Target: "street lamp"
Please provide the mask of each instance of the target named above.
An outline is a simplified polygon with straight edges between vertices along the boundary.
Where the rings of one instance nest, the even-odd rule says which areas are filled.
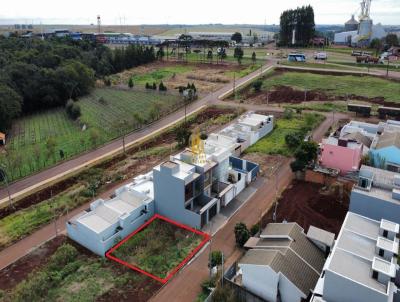
[[[8,180],[7,175],[4,169],[4,166],[0,166],[0,174],[3,181],[4,179],[4,181],[6,185],[7,195],[8,193],[9,205],[11,209],[13,207],[12,202],[11,195],[10,193]]]

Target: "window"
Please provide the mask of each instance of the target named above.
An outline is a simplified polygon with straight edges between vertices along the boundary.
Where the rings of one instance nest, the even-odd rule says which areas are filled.
[[[388,238],[388,232],[389,231],[385,230],[383,232],[383,237]]]
[[[381,249],[379,251],[379,256],[382,257],[384,256],[384,251],[385,250]]]
[[[378,278],[378,272],[377,271],[373,271],[372,276],[373,279],[377,280]]]
[[[185,186],[185,201],[190,200],[192,197],[193,199],[193,182]]]

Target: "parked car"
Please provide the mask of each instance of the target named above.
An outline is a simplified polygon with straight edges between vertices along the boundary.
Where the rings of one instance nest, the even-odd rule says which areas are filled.
[[[314,55],[314,59],[317,60],[327,60],[328,56],[326,52],[315,52]]]

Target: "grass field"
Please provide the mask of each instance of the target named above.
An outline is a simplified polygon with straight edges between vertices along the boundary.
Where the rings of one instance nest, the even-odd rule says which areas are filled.
[[[90,256],[77,250],[76,248],[68,243],[63,243],[51,256],[47,263],[42,267],[31,272],[26,279],[17,284],[14,288],[2,292],[2,301],[56,301],[81,302],[97,301],[102,298],[107,300],[107,296],[102,295],[113,293],[116,296],[123,294],[129,296],[137,291],[135,298],[144,301],[151,297],[158,285],[143,276],[132,271],[116,269],[114,264],[99,257]]]
[[[324,112],[333,112],[331,111],[340,112],[347,112],[347,103],[345,102],[305,102],[307,103],[298,104],[284,105],[285,108],[289,108],[297,110],[297,109],[304,110],[308,110]]]
[[[169,272],[176,267],[203,241],[201,236],[162,220],[157,219],[152,222],[144,229],[132,237],[113,252],[113,256],[138,267],[143,270],[161,278],[166,278]]]
[[[289,86],[301,90],[318,90],[327,94],[344,96],[345,95],[354,95],[369,98],[384,97],[386,101],[400,102],[400,84],[397,82],[370,76],[355,76],[349,75],[345,76],[323,75],[310,73],[288,72],[274,75],[263,80],[262,90],[270,90],[277,86]]]
[[[130,91],[111,89],[95,89],[92,94],[79,100],[82,114],[79,121],[73,121],[68,118],[63,108],[54,109],[21,118],[14,122],[7,146],[7,154],[0,152],[0,164],[5,165],[10,180],[15,180],[52,165],[66,158],[71,157],[105,143],[119,136],[124,132],[132,131],[140,125],[151,122],[177,106],[183,101],[178,96],[150,91]],[[51,137],[54,143],[51,148],[46,146]],[[60,150],[64,153],[64,158],[61,157]]]
[[[193,66],[189,66],[177,65],[178,66],[173,66],[161,68],[157,70],[146,74],[134,75],[132,78],[135,84],[141,85],[143,86],[147,83],[151,84],[152,82],[159,83],[160,81],[164,81],[173,77],[174,75],[179,74],[185,73],[193,70]]]
[[[318,126],[325,118],[323,115],[311,113],[306,113],[299,115],[294,115],[291,119],[287,119],[283,118],[277,120],[274,130],[267,136],[258,141],[256,144],[248,148],[244,153],[262,153],[272,155],[280,155],[289,156],[293,155],[294,150],[292,150],[286,145],[285,138],[286,135],[292,133],[297,133],[303,137],[307,131],[311,130]]]
[[[335,64],[325,63],[307,62],[308,63],[297,62],[293,62],[284,61],[280,62],[280,65],[286,66],[297,67],[320,68],[318,69],[330,69],[349,70],[360,70],[357,68],[355,68],[351,66],[339,66]]]

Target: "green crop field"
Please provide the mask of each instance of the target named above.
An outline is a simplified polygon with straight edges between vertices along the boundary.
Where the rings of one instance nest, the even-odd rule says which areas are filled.
[[[400,85],[398,82],[370,76],[354,76],[350,75],[344,76],[325,75],[309,73],[290,72],[286,72],[281,74],[276,74],[270,77],[266,77],[263,82],[262,90],[271,90],[278,86],[289,86],[301,90],[318,90],[331,95],[340,95],[338,96],[352,95],[369,98],[384,97],[386,101],[400,102]]]
[[[53,109],[28,116],[22,117],[14,122],[11,133],[7,143],[7,152],[0,153],[0,164],[6,166],[6,170],[10,180],[14,180],[28,175],[70,157],[105,143],[119,136],[124,132],[132,131],[140,125],[148,123],[177,107],[182,102],[179,96],[164,94],[152,91],[129,91],[113,89],[95,89],[90,95],[79,100],[82,114],[79,121],[72,121],[66,114],[64,108]],[[50,137],[52,147],[48,147]],[[62,159],[61,152],[64,156]]]
[[[164,67],[152,72],[146,74],[134,75],[132,78],[135,84],[144,85],[147,83],[152,84],[153,82],[158,83],[163,80],[165,80],[169,79],[175,75],[176,74],[181,74],[183,73],[192,71],[194,67],[192,66],[186,66],[178,65],[176,66]]]
[[[292,133],[296,133],[304,137],[307,132],[317,127],[325,118],[323,115],[311,113],[307,113],[300,115],[295,115],[291,118],[282,118],[277,120],[275,126],[274,130],[267,136],[258,141],[257,143],[250,147],[244,152],[249,153],[261,153],[273,155],[280,154],[278,155],[291,156],[294,150],[291,150],[286,144],[285,139],[286,135]]]

